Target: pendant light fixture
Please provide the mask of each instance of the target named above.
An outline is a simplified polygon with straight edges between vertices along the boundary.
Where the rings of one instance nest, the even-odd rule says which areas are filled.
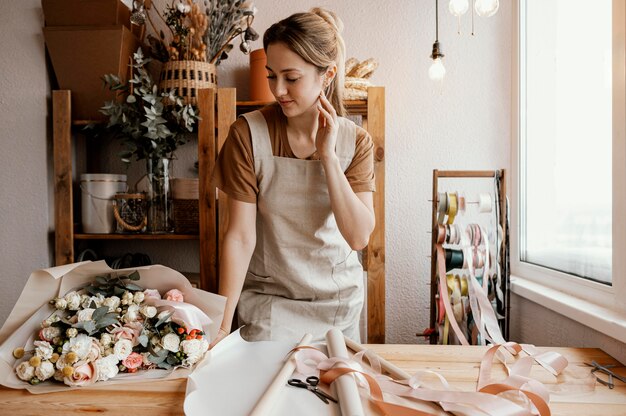
[[[499,5],[499,0],[475,0],[474,7],[477,14],[482,17],[489,17],[494,15],[498,11]]]
[[[449,9],[450,13],[456,17],[458,22],[457,32],[460,36],[461,32],[461,16],[467,12],[469,8],[469,0],[450,0],[449,5]]]
[[[446,71],[443,65],[442,59],[444,56],[441,52],[439,43],[438,38],[438,0],[435,0],[436,4],[436,39],[433,45],[431,56],[430,56],[433,60],[428,72],[430,79],[436,81],[440,81],[444,78]]]

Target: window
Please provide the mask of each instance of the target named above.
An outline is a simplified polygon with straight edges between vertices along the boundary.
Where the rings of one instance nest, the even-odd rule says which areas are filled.
[[[520,112],[520,252],[521,261],[605,283],[611,284],[612,188],[611,172],[612,120],[612,0],[597,0],[592,3],[568,0],[525,0],[523,13],[525,26],[521,52],[521,97],[525,103]]]
[[[522,278],[610,309],[626,311],[626,194],[626,114],[625,73],[626,7],[623,0],[518,0],[518,7],[514,17],[518,26],[517,52],[514,56],[514,77],[518,85],[513,106],[514,122],[512,220],[512,273]]]

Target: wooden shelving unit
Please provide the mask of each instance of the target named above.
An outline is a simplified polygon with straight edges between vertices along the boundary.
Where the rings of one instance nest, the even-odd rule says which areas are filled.
[[[198,125],[199,205],[199,229],[197,235],[155,234],[110,234],[100,235],[75,233],[74,225],[72,179],[72,127],[89,125],[93,120],[71,120],[71,93],[67,90],[53,90],[53,132],[55,215],[55,264],[60,265],[74,262],[74,245],[77,240],[199,240],[200,276],[200,288],[216,293],[219,283],[219,250],[228,221],[226,206],[228,197],[210,186],[210,177],[217,155],[227,136],[230,126],[238,115],[261,107],[268,102],[236,101],[236,90],[232,88],[199,90],[198,104],[201,120]],[[346,107],[350,115],[362,116],[362,125],[370,134],[374,141],[375,170],[377,191],[374,195],[374,205],[376,216],[376,227],[364,252],[364,268],[368,271],[367,300],[368,322],[368,343],[385,343],[385,253],[384,198],[385,92],[384,87],[370,87],[368,100],[346,101]]]

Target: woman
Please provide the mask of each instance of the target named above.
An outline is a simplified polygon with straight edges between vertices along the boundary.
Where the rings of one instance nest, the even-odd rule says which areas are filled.
[[[362,270],[355,251],[366,246],[374,225],[373,196],[374,186],[372,140],[364,130],[345,118],[341,95],[343,89],[344,47],[340,32],[343,23],[332,13],[322,9],[314,9],[309,12],[295,14],[271,26],[264,35],[269,86],[278,103],[244,115],[233,124],[218,159],[213,179],[216,186],[229,195],[229,225],[224,238],[220,263],[220,294],[228,298],[220,332],[213,345],[229,333],[236,305],[242,336],[248,340],[299,340],[307,331],[320,341],[330,327],[336,327],[355,340],[359,340],[359,319],[363,303]]]

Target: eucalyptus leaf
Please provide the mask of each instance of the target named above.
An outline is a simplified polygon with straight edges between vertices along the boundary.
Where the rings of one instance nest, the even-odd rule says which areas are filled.
[[[149,340],[148,336],[144,334],[144,335],[139,336],[138,341],[144,348],[147,347]]]
[[[144,289],[142,287],[132,283],[126,283],[125,286],[127,290],[136,291],[143,291]]]
[[[106,315],[108,311],[108,306],[102,306],[94,310],[92,316],[92,320],[97,321]]]
[[[137,271],[133,271],[128,277],[128,279],[135,281],[141,280],[140,279],[140,275]]]

